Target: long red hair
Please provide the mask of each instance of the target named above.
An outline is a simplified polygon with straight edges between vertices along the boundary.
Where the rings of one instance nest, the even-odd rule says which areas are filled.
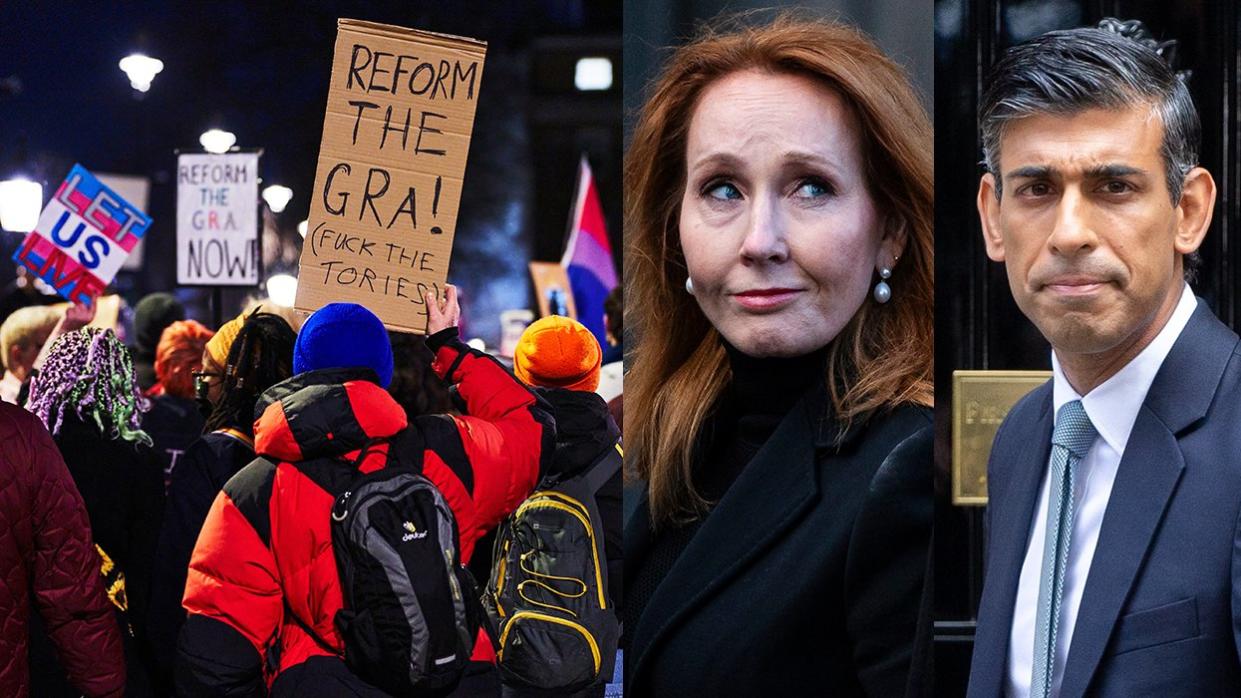
[[[904,404],[931,405],[933,390],[933,144],[930,123],[904,72],[856,29],[837,23],[803,20],[787,15],[761,27],[716,27],[676,50],[651,88],[625,157],[625,250],[626,324],[635,328],[639,340],[626,381],[628,451],[638,476],[647,479],[653,525],[692,518],[704,512],[709,504],[693,489],[691,473],[696,438],[731,375],[721,338],[683,287],[687,272],[677,226],[686,173],[686,138],[694,107],[704,88],[725,75],[745,69],[809,76],[842,96],[855,112],[860,127],[868,188],[887,225],[903,225],[908,239],[891,279],[892,301],[881,307],[869,298],[831,344],[826,369],[833,416],[843,432],[853,421]]]

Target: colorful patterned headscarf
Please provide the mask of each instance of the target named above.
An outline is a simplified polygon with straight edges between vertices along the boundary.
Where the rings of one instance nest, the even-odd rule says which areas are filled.
[[[87,327],[61,336],[54,343],[44,365],[32,382],[27,409],[40,418],[53,434],[59,433],[66,408],[72,407],[83,421],[93,421],[103,433],[111,438],[151,446],[152,440],[141,428],[141,414],[150,408],[150,403],[142,396],[135,377],[131,356],[112,330]]]

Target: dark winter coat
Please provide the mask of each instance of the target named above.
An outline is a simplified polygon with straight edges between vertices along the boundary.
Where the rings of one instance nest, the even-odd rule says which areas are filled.
[[[181,695],[243,695],[262,689],[264,660],[270,663],[273,694],[289,694],[315,685],[318,695],[355,695],[356,685],[342,685],[337,658],[322,648],[284,612],[285,604],[333,647],[343,647],[333,619],[343,603],[331,541],[329,513],[334,497],[315,480],[352,478],[355,460],[368,441],[390,438],[409,427],[414,442],[421,441],[423,474],[439,487],[459,525],[461,558],[467,564],[480,535],[494,527],[528,495],[555,440],[549,408],[492,358],[463,344],[452,330],[427,338],[436,355],[433,370],[450,383],[460,380],[459,391],[469,407],[470,417],[426,416],[409,423],[403,410],[378,384],[370,369],[321,370],[300,374],[267,390],[255,410],[263,413],[255,427],[257,459],[228,482],[212,506],[191,559],[184,604],[189,615],[180,637],[177,688]],[[387,463],[386,443],[369,449],[355,469],[368,473]],[[494,657],[489,642],[481,634],[473,658],[483,660]],[[294,463],[315,461],[315,479]]]
[[[117,611],[115,617],[121,625],[128,675],[127,695],[142,696],[150,694],[149,678],[154,666],[153,649],[145,631],[148,615],[152,569],[164,506],[163,465],[150,447],[108,437],[92,422],[82,421],[71,408],[65,411],[63,422],[54,439],[84,500],[90,520],[94,543],[115,566],[102,577]],[[36,663],[33,681],[38,694],[51,697],[76,695],[63,680],[64,673],[44,642],[34,642],[31,661]],[[122,574],[124,578],[123,593],[115,585]]]
[[[22,698],[30,693],[27,641],[33,600],[72,684],[88,696],[120,696],[125,685],[126,675],[119,627],[103,590],[86,507],[54,441],[37,417],[15,406],[0,403],[0,695]]]
[[[254,459],[253,440],[237,430],[223,430],[201,435],[180,458],[172,474],[154,568],[148,628],[156,659],[154,683],[160,692],[171,693],[177,640],[186,615],[182,604],[190,558],[201,529],[213,502],[228,480]]]
[[[648,601],[635,627],[626,629],[625,686],[627,696],[902,696],[923,691],[927,679],[924,662],[928,623],[923,594],[933,519],[931,415],[927,409],[903,408],[858,423],[836,444],[836,422],[822,419],[828,408],[826,388],[810,391],[783,420],[708,515]],[[630,492],[635,501],[625,527],[625,565],[631,572],[639,568],[655,540],[645,488]]]
[[[166,486],[170,481],[170,476],[172,471],[185,455],[190,445],[201,437],[205,420],[194,400],[164,394],[150,399],[151,409],[143,417],[143,428],[151,437],[154,443],[154,451],[160,459],[164,470],[164,479]]]

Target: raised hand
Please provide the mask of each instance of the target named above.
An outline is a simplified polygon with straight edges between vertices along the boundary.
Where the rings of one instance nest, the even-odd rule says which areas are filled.
[[[458,290],[454,285],[448,284],[445,290],[445,299],[441,302],[433,292],[427,292],[424,297],[428,311],[427,322],[427,335],[431,335],[450,327],[456,327],[459,321],[460,311],[458,300]]]
[[[89,306],[71,303],[66,311],[62,325],[62,329],[64,333],[72,332],[86,326],[94,319],[96,303]]]

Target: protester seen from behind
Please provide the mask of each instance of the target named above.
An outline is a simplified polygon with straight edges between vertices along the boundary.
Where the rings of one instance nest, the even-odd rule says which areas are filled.
[[[99,573],[100,561],[93,542],[87,510],[56,445],[39,419],[14,405],[0,404],[0,618],[5,619],[0,641],[0,695],[22,698],[31,694],[28,648],[32,610],[40,616],[69,682],[81,696],[121,696],[127,681],[119,627],[104,591]]]
[[[270,684],[272,695],[381,695],[373,685],[441,675],[446,666],[460,673],[467,655],[471,660],[459,690],[498,691],[490,642],[472,619],[468,573],[461,576],[456,568],[469,562],[477,539],[525,499],[554,446],[554,426],[546,404],[491,358],[459,340],[456,288],[449,286],[444,302],[428,295],[428,345],[435,353],[434,371],[446,382],[455,384],[469,412],[468,416],[419,416],[412,421],[385,390],[392,378],[393,358],[384,326],[371,312],[356,304],[332,303],[314,313],[303,326],[294,353],[295,376],[265,391],[256,407],[255,445],[258,458],[227,483],[213,504],[192,556],[184,602],[189,616],[180,638],[176,685],[181,695],[257,694]],[[360,478],[375,483],[391,467],[394,477],[417,471],[434,486],[423,494],[441,500],[435,529],[411,520],[397,526],[392,551],[421,550],[422,540],[444,546],[426,551],[439,571],[398,568],[402,588],[418,599],[426,632],[413,638],[415,647],[402,663],[409,671],[369,677],[370,685],[350,670],[360,665],[356,639],[367,635],[367,623],[407,622],[409,616],[379,618],[369,607],[349,605],[348,598],[367,595],[368,590],[341,582],[332,518],[350,513],[333,509],[337,499]]]
[[[514,352],[514,374],[551,405],[557,428],[556,447],[534,493],[501,528],[488,597],[489,609],[497,622],[501,648],[501,669],[506,697],[541,696],[552,690],[559,696],[602,696],[613,666],[618,639],[617,604],[620,600],[623,562],[622,529],[622,452],[619,432],[598,389],[603,352],[592,332],[574,319],[553,315],[541,319],[525,329]]]
[[[158,380],[154,366],[159,342],[165,329],[175,322],[184,320],[186,316],[185,308],[171,293],[159,292],[144,296],[134,308],[133,325],[134,332],[132,350],[132,354],[139,385],[144,392],[150,389]]]
[[[604,324],[606,332],[607,346],[603,347],[602,363],[599,384],[596,390],[607,402],[611,402],[623,392],[623,309],[622,286],[617,286],[608,295],[605,301],[605,309]]]
[[[204,347],[214,333],[196,320],[175,321],[165,329],[157,346],[154,368],[157,381],[148,392],[151,408],[144,417],[144,429],[152,438],[155,450],[162,460],[166,487],[178,460],[202,433],[204,418],[197,408],[194,399],[194,373],[200,371]]]
[[[145,631],[152,561],[161,521],[164,495],[162,468],[151,448],[152,440],[142,428],[143,412],[150,406],[138,388],[130,353],[111,330],[88,327],[69,332],[54,341],[38,374],[32,379],[27,407],[50,431],[84,501],[97,553],[97,564],[123,632],[131,693],[143,693],[152,659]],[[48,683],[34,692],[40,695],[61,695],[63,678],[50,657],[40,657],[37,664]]]
[[[255,404],[261,392],[292,375],[292,356],[296,336],[283,317],[257,311],[228,322],[208,343],[199,355],[224,368],[219,373],[207,375],[204,368],[193,377],[198,400],[211,407],[206,422],[206,433],[191,444],[172,473],[163,528],[160,534],[152,595],[151,635],[159,658],[156,681],[161,690],[171,691],[177,638],[186,616],[181,604],[191,554],[211,505],[226,482],[254,458],[254,433]],[[207,399],[208,386],[216,386],[217,397],[214,403]]]

